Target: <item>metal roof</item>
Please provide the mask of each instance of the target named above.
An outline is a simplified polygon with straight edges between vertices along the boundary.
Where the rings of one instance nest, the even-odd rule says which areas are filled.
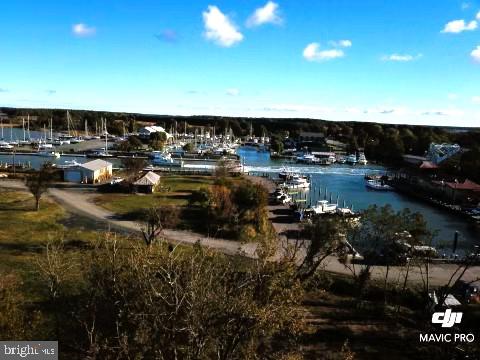
[[[103,169],[106,167],[112,166],[112,163],[99,159],[95,159],[97,160],[90,161],[86,163],[80,165],[80,167],[93,171]]]
[[[134,185],[140,185],[149,186],[153,186],[157,185],[160,180],[160,175],[157,174],[151,171],[150,171],[142,177],[136,181],[135,180]]]

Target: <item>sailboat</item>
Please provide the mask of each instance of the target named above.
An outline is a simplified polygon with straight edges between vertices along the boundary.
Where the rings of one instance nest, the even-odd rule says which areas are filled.
[[[107,125],[107,121],[102,119],[103,134],[105,138],[105,147],[97,151],[90,155],[86,155],[89,157],[102,158],[108,157],[112,157],[112,155],[108,153],[108,138]]]
[[[26,133],[25,124],[25,120],[26,119],[22,118],[22,124],[23,136],[23,140],[20,140],[19,143],[21,145],[26,145],[30,143],[30,141],[26,140]]]
[[[13,126],[11,122],[10,123],[10,138],[9,145],[13,146],[17,146],[19,145],[18,141],[14,140],[13,133]]]

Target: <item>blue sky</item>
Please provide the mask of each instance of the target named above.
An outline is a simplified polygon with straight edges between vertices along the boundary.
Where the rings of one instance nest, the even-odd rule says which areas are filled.
[[[202,114],[273,117],[311,117],[324,119],[463,126],[480,126],[480,1],[436,0],[372,0],[364,1],[342,0],[302,1],[294,0],[256,1],[252,0],[232,1],[88,0],[19,0],[0,2],[0,106],[74,108],[166,114]]]

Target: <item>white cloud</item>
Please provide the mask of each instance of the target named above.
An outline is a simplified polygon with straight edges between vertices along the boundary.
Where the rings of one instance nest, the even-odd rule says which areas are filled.
[[[337,47],[348,48],[352,46],[352,41],[350,40],[341,40],[337,41],[333,41],[329,42],[330,45],[334,47]]]
[[[420,115],[427,116],[448,116],[452,117],[459,116],[463,116],[464,112],[461,110],[453,108],[449,109],[437,109],[420,112]]]
[[[479,11],[476,16],[476,19],[479,20],[480,20],[480,11]]]
[[[474,104],[480,104],[480,96],[473,96],[472,99],[471,99]]]
[[[230,96],[238,96],[240,94],[240,90],[236,88],[230,88],[226,90],[226,94]]]
[[[459,95],[454,93],[449,93],[447,96],[448,99],[451,100],[457,100],[459,97]]]
[[[474,61],[479,62],[480,62],[480,45],[478,46],[473,50],[472,50],[471,54],[470,54]]]
[[[471,6],[472,5],[468,2],[463,2],[461,5],[461,9],[464,10],[466,10],[470,8]]]
[[[269,23],[274,24],[281,24],[283,20],[278,13],[279,5],[272,1],[268,1],[263,7],[257,8],[254,12],[248,19],[246,23],[247,27],[254,27]]]
[[[207,10],[202,13],[205,29],[204,36],[208,39],[223,47],[230,47],[236,43],[242,41],[244,37],[243,34],[238,31],[236,27],[230,19],[220,11],[218,7],[209,5]]]
[[[95,34],[96,32],[96,28],[94,27],[92,27],[82,23],[77,23],[79,24],[74,24],[72,27],[72,32],[77,36],[82,37],[91,36]]]
[[[335,112],[335,109],[330,107],[326,107],[310,105],[301,104],[283,103],[278,104],[274,104],[261,108],[262,111],[276,112],[291,113],[289,112],[301,113],[305,115],[305,116],[309,116],[313,114],[326,114]]]
[[[420,54],[415,55],[405,54],[398,54],[394,53],[394,54],[383,56],[382,59],[384,61],[404,62],[408,62],[416,60],[422,57],[424,55]]]
[[[477,21],[473,20],[467,23],[463,20],[455,20],[448,23],[447,23],[442,31],[444,33],[460,33],[464,31],[471,31],[476,29],[477,27]]]
[[[409,111],[407,108],[399,106],[392,106],[386,105],[384,106],[378,106],[376,107],[363,110],[364,115],[365,114],[373,114],[390,115],[394,114],[395,115],[404,115],[409,113]]]
[[[308,61],[325,61],[343,57],[345,56],[343,50],[338,49],[320,50],[320,46],[319,43],[309,43],[303,51],[303,57]]]

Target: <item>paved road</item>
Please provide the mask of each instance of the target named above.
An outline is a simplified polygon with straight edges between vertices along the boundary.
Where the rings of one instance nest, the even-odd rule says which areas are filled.
[[[140,232],[140,224],[131,221],[120,220],[112,213],[95,205],[91,200],[95,193],[90,190],[78,188],[51,188],[48,193],[69,212],[89,217],[95,220],[104,222],[115,229],[133,232]],[[239,242],[221,239],[215,239],[187,231],[167,230],[163,233],[168,241],[175,242],[193,244],[199,241],[201,245],[221,251],[227,254],[240,254],[250,257],[255,258],[256,244],[243,244]],[[447,283],[452,273],[457,269],[457,265],[447,264],[430,264],[430,270],[429,283],[433,286],[439,286]],[[330,272],[351,275],[350,270],[340,263],[336,257],[332,256],[324,262],[324,269]],[[401,283],[405,269],[401,267],[391,267],[389,271],[390,282],[397,282]],[[411,267],[409,277],[409,283],[422,284],[424,277],[418,267]],[[6,187],[18,189],[25,189],[24,183],[18,181],[0,179],[0,187]],[[469,269],[463,277],[467,282],[480,278],[480,267],[476,266]],[[372,279],[384,280],[386,268],[381,266],[375,266],[372,271]],[[277,206],[270,206],[269,210],[271,219],[275,222]],[[281,256],[283,246],[281,242],[277,256]],[[276,230],[280,232],[284,228],[280,226]]]

